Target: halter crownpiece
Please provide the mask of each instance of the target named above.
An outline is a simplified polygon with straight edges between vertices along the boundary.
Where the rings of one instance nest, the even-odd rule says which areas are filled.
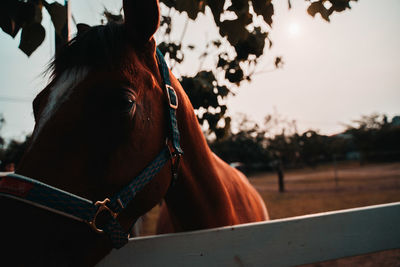
[[[171,160],[172,186],[177,178],[180,159],[183,154],[180,144],[180,136],[177,123],[176,114],[176,110],[178,106],[178,99],[175,91],[171,84],[169,76],[169,70],[162,53],[157,49],[157,59],[161,75],[163,79],[166,94],[168,101],[169,118],[170,124],[169,136],[167,136],[165,146],[153,161],[135,178],[115,195],[102,201],[98,201],[94,202],[30,178],[16,174],[7,174],[0,177],[0,196],[16,199],[27,203],[65,216],[80,221],[88,223],[93,230],[98,233],[106,232],[111,241],[114,248],[120,248],[128,242],[129,234],[122,228],[117,219],[119,214],[133,199],[138,192],[160,171],[167,161]],[[107,213],[107,222],[101,230],[96,224],[97,215]]]

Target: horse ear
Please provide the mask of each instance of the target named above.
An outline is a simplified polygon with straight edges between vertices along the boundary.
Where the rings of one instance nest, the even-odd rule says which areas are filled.
[[[76,25],[77,29],[77,36],[81,36],[84,33],[88,31],[88,30],[92,27],[88,25],[83,23],[79,23]]]
[[[158,0],[123,0],[123,8],[125,16],[125,24],[127,29],[127,33],[129,37],[132,41],[141,43],[142,44],[148,42],[152,37],[158,28],[160,21],[160,13],[159,4]]]

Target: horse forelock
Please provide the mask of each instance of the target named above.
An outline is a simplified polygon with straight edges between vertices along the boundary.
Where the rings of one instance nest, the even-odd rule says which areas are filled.
[[[88,68],[75,68],[73,69],[64,71],[60,77],[55,80],[53,85],[49,88],[50,92],[47,100],[40,117],[36,123],[36,128],[31,141],[34,141],[45,124],[58,109],[68,98],[71,94],[74,87],[82,81],[86,76],[88,72]]]
[[[92,27],[85,33],[74,38],[63,47],[62,47],[48,67],[47,72],[49,72],[52,79],[50,83],[48,97],[43,108],[32,139],[34,141],[38,134],[49,119],[68,98],[79,83],[82,82],[91,70],[104,71],[111,71],[120,67],[123,63],[125,57],[123,56],[125,43],[123,25],[112,23],[109,24]]]
[[[125,56],[124,54],[126,43],[126,41],[123,24],[109,23],[110,24],[96,26],[92,27],[82,34],[77,36],[70,41],[58,51],[54,59],[50,64],[48,69],[51,73],[51,76],[55,79],[65,71],[75,68],[85,67],[89,69],[93,69],[107,71],[119,68],[124,61]]]
[[[92,27],[82,34],[78,35],[59,50],[54,59],[50,64],[47,70],[50,74],[53,83],[55,83],[68,73],[69,80],[73,78],[70,73],[80,73],[82,69],[87,73],[94,71],[101,73],[118,73],[134,85],[136,79],[142,79],[141,75],[137,75],[139,69],[143,72],[148,72],[148,76],[152,76],[152,71],[148,70],[137,57],[130,39],[127,35],[124,24],[108,23],[109,24],[96,26]],[[149,45],[156,46],[151,41]],[[155,51],[155,46],[149,49]]]

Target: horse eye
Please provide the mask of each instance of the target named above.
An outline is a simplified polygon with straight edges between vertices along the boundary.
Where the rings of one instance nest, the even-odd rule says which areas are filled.
[[[109,108],[109,110],[113,110],[114,112],[124,114],[133,112],[136,104],[136,101],[130,97],[126,96],[115,96],[113,97],[112,97],[107,100]]]
[[[134,100],[130,99],[125,99],[121,105],[121,110],[124,112],[130,113],[134,108],[134,107],[136,104],[136,102]]]

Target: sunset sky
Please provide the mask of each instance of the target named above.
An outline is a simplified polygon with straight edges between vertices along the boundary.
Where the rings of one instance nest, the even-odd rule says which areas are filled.
[[[261,73],[253,78],[252,82],[243,84],[240,88],[233,89],[237,93],[228,100],[229,112],[234,118],[238,118],[240,113],[246,114],[250,118],[260,122],[268,114],[278,112],[284,118],[297,121],[299,132],[312,128],[323,134],[334,134],[344,129],[342,124],[348,124],[353,120],[375,112],[384,113],[391,116],[400,114],[400,1],[396,0],[376,1],[372,0],[361,0],[352,3],[351,10],[331,16],[331,23],[324,22],[318,15],[314,19],[307,14],[305,1],[292,1],[293,8],[288,10],[286,1],[274,1],[275,7],[274,23],[270,35],[274,44],[271,50],[266,49],[259,66]],[[47,34],[44,44],[29,58],[18,49],[19,35],[14,40],[0,30],[0,114],[4,115],[6,123],[0,133],[8,138],[21,138],[32,131],[34,123],[31,108],[31,102],[36,94],[46,85],[48,79],[41,75],[54,52],[54,36],[50,20],[45,10],[43,22]],[[99,24],[104,6],[113,11],[117,11],[121,6],[121,1],[102,0],[81,1],[71,0],[71,9],[76,21],[94,25]],[[201,15],[195,22],[191,21],[184,39],[185,44],[196,44],[199,52],[207,39],[211,41],[217,32],[211,18],[207,16],[210,12],[205,15]],[[177,74],[194,74],[199,67],[198,55],[188,55],[186,62],[175,70]],[[282,56],[285,63],[283,69],[270,72],[274,56]],[[186,15],[176,18],[176,34],[180,36]],[[157,41],[163,37],[156,36]]]

